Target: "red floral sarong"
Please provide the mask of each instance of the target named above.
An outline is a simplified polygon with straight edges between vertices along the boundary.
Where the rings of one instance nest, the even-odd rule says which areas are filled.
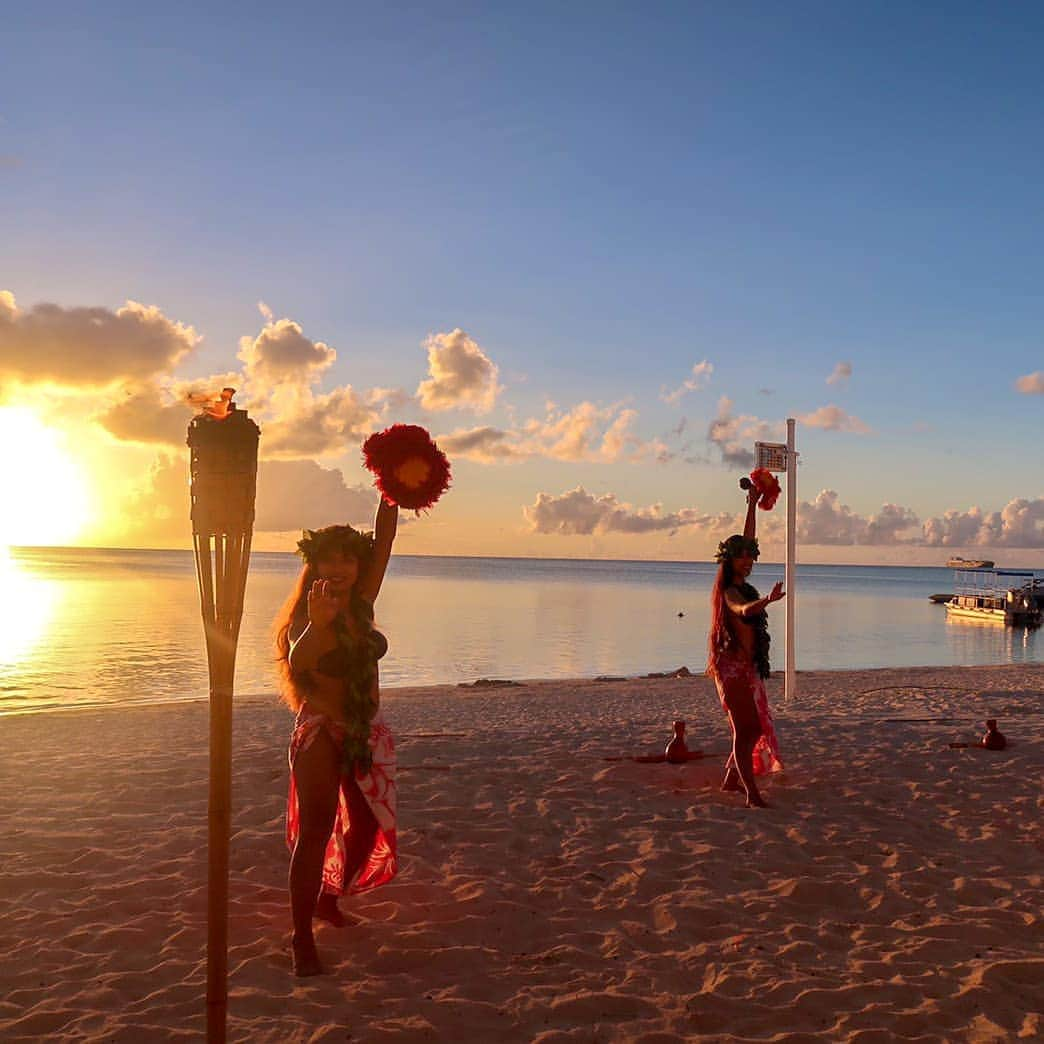
[[[374,755],[370,772],[356,774],[355,780],[378,824],[372,848],[352,881],[345,881],[346,839],[351,829],[348,801],[343,786],[340,791],[335,823],[325,854],[323,869],[323,891],[337,895],[362,893],[386,883],[394,877],[398,870],[396,827],[396,757],[392,735],[379,710],[371,724],[369,745]],[[293,768],[298,751],[307,749],[321,730],[325,730],[340,749],[344,734],[342,727],[326,715],[312,710],[306,701],[298,712],[289,747],[290,776],[286,823],[286,842],[292,851],[299,833],[299,810]]]
[[[783,769],[778,742],[763,680],[752,662],[736,655],[721,655],[718,661],[715,682],[722,706],[727,712],[726,693],[750,693],[757,709],[762,731],[753,751],[753,767],[756,775],[766,775]]]

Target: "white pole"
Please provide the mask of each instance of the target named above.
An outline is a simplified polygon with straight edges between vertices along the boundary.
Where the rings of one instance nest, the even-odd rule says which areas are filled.
[[[795,612],[796,599],[795,578],[797,494],[797,456],[795,450],[795,419],[787,418],[787,453],[786,458],[787,472],[787,543],[785,567],[785,676],[784,695],[786,700],[796,697]]]

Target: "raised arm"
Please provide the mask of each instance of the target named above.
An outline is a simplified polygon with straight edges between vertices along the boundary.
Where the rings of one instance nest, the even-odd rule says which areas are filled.
[[[371,602],[375,601],[381,587],[390,557],[397,528],[398,508],[381,497],[376,512],[374,528],[374,554],[370,565],[366,573],[357,583],[357,591],[365,599]]]
[[[747,492],[747,499],[748,503],[743,535],[745,539],[756,539],[756,511],[759,494],[757,490],[752,486]]]

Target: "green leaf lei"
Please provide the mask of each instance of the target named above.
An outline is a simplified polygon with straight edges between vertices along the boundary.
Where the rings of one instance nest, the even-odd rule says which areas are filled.
[[[350,772],[354,767],[368,773],[372,765],[372,752],[369,745],[371,725],[377,709],[372,698],[373,687],[377,676],[378,647],[384,643],[383,636],[372,629],[372,609],[361,599],[354,599],[351,614],[370,630],[358,639],[350,632],[344,616],[339,613],[334,622],[334,631],[338,645],[344,651],[346,667],[343,677],[345,688],[343,705],[345,733],[342,747],[344,770]]]

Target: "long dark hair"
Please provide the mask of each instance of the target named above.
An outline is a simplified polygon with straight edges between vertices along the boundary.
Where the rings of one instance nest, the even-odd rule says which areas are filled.
[[[728,609],[725,600],[725,592],[733,583],[734,577],[731,557],[724,557],[720,564],[711,593],[711,617],[708,638],[708,652],[706,673],[713,678],[719,677],[720,656],[729,648],[731,637],[726,621]]]
[[[736,583],[732,556],[722,557],[711,593],[711,618],[708,636],[708,656],[706,672],[710,677],[718,679],[720,675],[720,660],[730,647],[732,639],[727,622],[728,607],[726,603],[725,592],[735,585],[746,600],[753,601],[759,598],[758,590],[746,581]],[[750,621],[755,628],[754,664],[762,678],[768,678],[770,673],[769,655],[770,639],[767,623],[767,615],[764,611]]]

